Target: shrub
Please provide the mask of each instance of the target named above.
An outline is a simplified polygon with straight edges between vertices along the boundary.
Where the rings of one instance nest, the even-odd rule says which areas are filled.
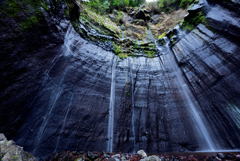
[[[185,8],[195,1],[196,0],[158,0],[158,7],[159,7],[161,11],[166,12],[170,12],[174,10],[177,10],[179,8]]]
[[[113,43],[113,49],[114,53],[119,55],[120,51],[121,51],[119,46],[118,46]]]
[[[179,6],[181,8],[185,8],[190,4],[194,2],[194,0],[181,0],[181,2]]]
[[[207,19],[206,21],[204,14],[200,11],[201,12],[198,12],[196,16],[187,21],[184,20],[182,23],[182,26],[184,30],[189,29],[190,31],[194,29],[198,24],[202,22],[207,23]]]
[[[150,2],[147,4],[151,11],[155,14],[159,14],[160,13],[160,9],[158,5],[158,2],[156,1],[152,2]]]

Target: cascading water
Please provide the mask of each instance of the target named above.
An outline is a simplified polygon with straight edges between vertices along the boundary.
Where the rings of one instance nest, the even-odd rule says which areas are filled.
[[[134,105],[135,107],[134,98],[134,84],[133,79],[132,68],[132,64],[130,59],[128,59],[130,72],[129,75],[130,73],[130,78],[131,84],[130,82],[131,86],[131,101],[132,107],[131,105],[132,109],[132,127],[133,139],[134,145],[133,149],[133,153],[135,153],[136,149],[135,151],[136,145],[135,126],[134,122],[135,116]]]
[[[56,103],[60,96],[62,92],[62,87],[60,90],[56,91],[56,94],[54,98],[53,102],[51,106],[51,109],[46,114],[43,118],[43,121],[40,127],[38,132],[36,145],[34,151],[33,149],[33,153],[34,155],[36,151],[40,142],[41,142],[43,135],[44,132],[49,120],[51,114],[56,105]]]
[[[59,133],[60,133],[59,137],[58,135],[56,146],[54,152],[57,152],[58,147],[60,138],[61,136],[61,132],[62,133],[65,126],[66,120],[68,116],[69,111],[71,106],[71,103],[70,103],[67,109],[67,111],[64,117],[64,119],[62,123],[62,126]],[[72,93],[71,101],[72,103],[73,95]]]
[[[194,98],[189,88],[185,82],[183,77],[181,74],[180,68],[177,65],[176,61],[175,61],[173,52],[170,50],[169,43],[170,43],[169,39],[165,37],[164,40],[166,44],[162,47],[158,47],[160,46],[156,43],[156,47],[157,46],[159,51],[163,54],[166,54],[167,61],[170,63],[175,76],[176,76],[176,79],[173,80],[175,80],[178,87],[178,90],[183,92],[182,96],[181,94],[183,100],[185,104],[188,108],[189,112],[191,112],[193,121],[194,121],[198,129],[198,130],[206,143],[208,147],[205,149],[203,150],[213,151],[217,150],[216,149],[213,142],[211,137],[197,109],[196,104],[192,99],[193,98]]]
[[[108,130],[108,145],[107,150],[110,152],[112,152],[113,146],[113,138],[114,122],[114,110],[115,94],[115,85],[116,81],[115,77],[116,79],[115,73],[118,57],[116,56],[114,56],[112,62],[113,60],[112,64],[112,68],[111,87],[110,97],[109,112]]]
[[[38,149],[39,145],[42,140],[44,133],[45,130],[48,124],[50,118],[53,111],[56,107],[56,104],[61,95],[63,91],[63,87],[60,87],[56,89],[55,93],[56,93],[54,97],[53,98],[52,104],[50,109],[45,115],[43,118],[43,121],[38,131],[37,137],[37,141],[35,145],[35,147],[33,151],[33,153],[34,155],[37,149]],[[63,49],[62,53],[59,56],[55,57],[50,65],[51,66],[47,69],[46,73],[49,77],[49,72],[56,61],[63,55],[68,56],[66,55],[72,54],[72,52],[70,48],[71,43],[72,45],[73,38],[72,40],[73,36],[71,30],[73,30],[74,29],[70,26],[69,26],[67,31],[65,35]],[[69,109],[68,109],[64,119],[62,127],[60,133],[64,127],[64,126],[68,112]],[[55,151],[56,152],[58,145],[59,139],[59,135],[58,137],[56,146]],[[62,79],[61,79],[59,84],[63,84],[62,83],[64,79],[65,75],[63,75]],[[70,108],[70,105],[69,106]]]
[[[154,42],[155,40],[152,35],[151,31],[147,28],[147,32],[150,39],[150,40]]]

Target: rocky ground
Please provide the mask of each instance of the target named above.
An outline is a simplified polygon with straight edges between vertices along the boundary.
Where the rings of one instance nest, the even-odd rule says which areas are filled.
[[[137,154],[119,153],[113,153],[99,152],[93,151],[95,152],[71,151],[73,152],[68,151],[64,151],[53,154],[45,159],[43,160],[48,161],[102,161],[203,161],[201,160],[208,161],[240,161],[240,152],[226,152],[222,153],[216,152],[198,152],[176,153],[167,153],[151,154],[147,154],[142,150],[138,150]],[[23,148],[15,144],[12,140],[8,141],[4,134],[0,134],[0,161],[37,161],[37,159],[31,154],[24,151]],[[39,159],[42,160],[44,159]]]
[[[145,152],[140,150],[137,154],[128,154],[122,153],[114,154],[116,153],[95,152],[78,152],[74,151],[72,152],[68,151],[56,153],[46,159],[46,161],[90,161],[94,160],[99,161],[152,161],[230,161],[228,160],[235,161],[240,161],[240,153],[226,153],[208,152],[178,153],[170,153],[148,154],[148,156]]]
[[[31,154],[24,151],[22,147],[16,145],[12,140],[8,141],[6,137],[2,134],[0,134],[0,161],[36,161],[35,157],[31,155]]]

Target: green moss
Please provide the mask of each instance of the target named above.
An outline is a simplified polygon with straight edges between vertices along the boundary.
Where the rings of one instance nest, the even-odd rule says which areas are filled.
[[[174,35],[175,34],[171,31],[167,33],[166,35],[169,39],[173,39],[172,38]]]
[[[206,20],[204,15],[201,10],[200,12],[198,12],[196,16],[186,21],[185,19],[183,22],[180,23],[182,23],[181,26],[184,30],[188,30],[187,29],[191,31],[200,23],[202,22],[206,24],[207,24],[207,20]]]
[[[39,22],[38,17],[37,16],[33,16],[29,18],[28,19],[21,22],[19,24],[21,28],[21,30],[23,30],[31,27],[38,24]]]
[[[120,19],[123,17],[123,16],[121,11],[119,11],[117,16],[119,20]]]
[[[132,34],[135,34],[138,38],[139,40],[143,40],[143,39],[142,35],[135,32]]]
[[[158,37],[158,39],[160,39],[166,36],[166,32],[163,33],[163,34]]]
[[[40,0],[20,0],[22,1],[16,0],[6,0],[6,2],[3,6],[2,4],[1,8],[0,8],[3,14],[8,17],[11,17],[17,20],[15,21],[18,22],[21,29],[22,30],[32,27],[38,24],[41,19],[43,18],[42,13],[41,7],[42,7],[46,10],[49,11],[48,3]]]
[[[120,47],[113,43],[113,50],[115,54],[119,54],[121,50],[120,51]]]
[[[153,58],[156,52],[153,50],[144,50],[144,54],[146,54],[148,58]]]
[[[50,10],[47,3],[42,3],[43,8],[47,11],[49,11]]]
[[[149,37],[148,28],[146,28],[146,36]]]
[[[84,22],[89,24],[92,23],[91,27],[95,26],[95,28],[100,28],[96,31],[101,31],[105,33],[106,35],[110,35],[119,38],[120,36],[121,30],[119,28],[116,23],[112,22],[108,17],[95,13],[97,12],[92,11],[90,7],[85,5],[81,6],[80,7],[80,11],[81,11],[80,15]]]
[[[120,53],[118,54],[119,58],[127,58],[128,56],[129,55],[122,53]]]
[[[67,8],[64,12],[64,14],[67,18],[69,15],[69,10]]]

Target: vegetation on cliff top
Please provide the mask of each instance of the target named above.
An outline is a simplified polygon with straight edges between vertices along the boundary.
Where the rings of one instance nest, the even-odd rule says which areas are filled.
[[[92,0],[88,3],[89,2],[81,2],[77,0],[78,5],[80,8],[80,13],[79,22],[85,26],[85,29],[81,29],[77,22],[74,22],[73,25],[78,32],[83,36],[96,43],[103,42],[112,42],[112,51],[116,54],[121,58],[125,58],[129,55],[140,55],[144,54],[148,57],[152,57],[156,54],[155,47],[151,47],[148,43],[152,41],[151,37],[147,31],[147,27],[151,31],[151,35],[156,39],[163,38],[169,30],[179,23],[183,19],[187,12],[183,9],[179,9],[180,7],[185,8],[191,4],[194,0],[159,0],[155,2],[149,3],[145,3],[139,7],[129,7],[137,5],[132,4],[130,0]],[[184,26],[189,27],[194,26],[203,20],[200,14],[196,19],[196,24],[194,18],[193,22],[184,21]],[[83,31],[87,28],[91,28],[95,30],[99,33],[103,35],[113,36],[115,38],[111,40],[107,38],[93,33],[87,33],[90,31]],[[124,36],[129,37],[126,41],[123,41],[119,38],[122,37],[122,33],[124,33]],[[139,4],[143,3],[143,1],[135,1]],[[142,10],[144,12],[141,19]],[[163,11],[170,12],[166,14]],[[140,17],[136,17],[140,15]]]
[[[88,2],[82,2],[86,4],[94,10],[99,14],[106,14],[111,13],[115,10],[114,9],[125,11],[126,7],[138,7],[144,3],[148,5],[148,7],[149,7],[159,13],[164,12],[165,12],[169,13],[177,10],[180,8],[186,9],[184,8],[186,8],[192,3],[197,0],[156,0],[158,1],[148,3],[143,0],[91,0]]]

